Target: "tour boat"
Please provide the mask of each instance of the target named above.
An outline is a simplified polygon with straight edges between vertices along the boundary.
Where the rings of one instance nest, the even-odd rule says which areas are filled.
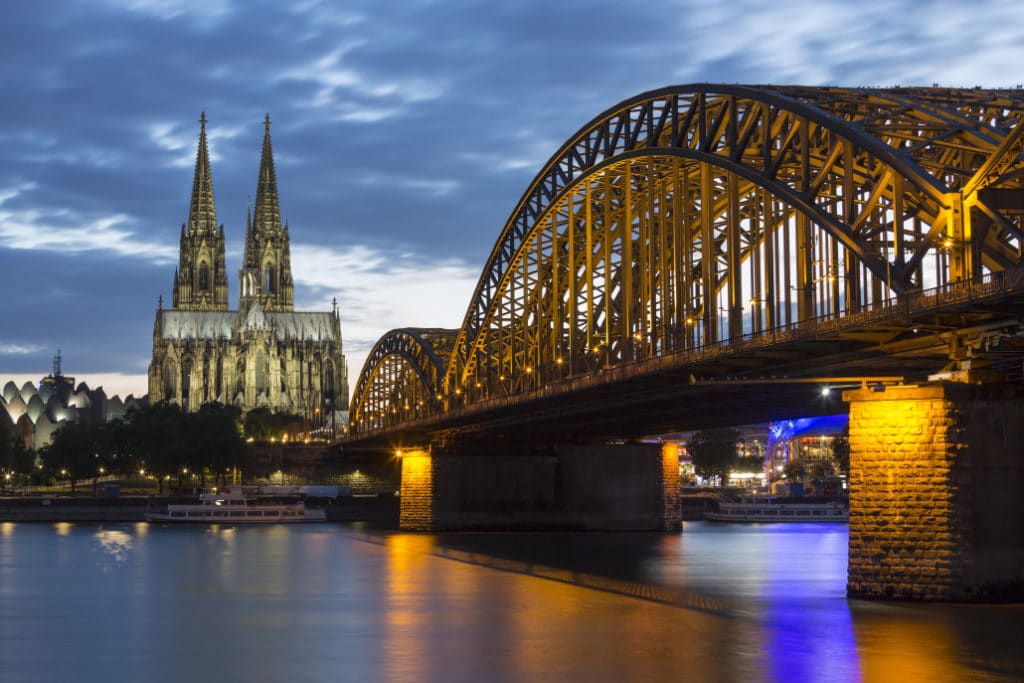
[[[839,501],[804,501],[797,499],[780,500],[769,496],[741,496],[738,501],[723,496],[718,499],[717,510],[706,510],[704,514],[706,520],[736,522],[847,522],[849,518],[849,506]]]
[[[145,512],[145,519],[151,522],[196,523],[284,523],[321,522],[326,520],[325,510],[306,507],[303,501],[287,502],[264,502],[248,496],[239,488],[226,488],[216,493],[202,493],[197,504],[169,504],[166,512]]]

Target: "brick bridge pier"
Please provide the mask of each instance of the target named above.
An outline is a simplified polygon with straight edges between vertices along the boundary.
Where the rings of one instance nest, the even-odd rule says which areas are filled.
[[[889,386],[844,392],[844,400],[850,404],[850,499],[848,596],[864,598],[933,601],[1000,601],[1024,599],[1024,387],[943,382],[916,386]],[[643,444],[605,445],[557,445],[539,452],[480,442],[471,446],[409,450],[402,453],[400,528],[407,530],[511,529],[677,530],[682,522],[676,450]]]
[[[863,389],[843,393],[850,406],[850,499],[848,595],[852,597],[939,601],[1006,601],[1024,598],[1024,387],[945,382],[918,386],[886,387],[884,391]]]
[[[603,445],[557,445],[539,452],[485,444],[467,446],[404,451],[402,457],[400,528],[407,530],[486,529],[667,530],[678,530],[682,522],[677,449],[645,444]]]

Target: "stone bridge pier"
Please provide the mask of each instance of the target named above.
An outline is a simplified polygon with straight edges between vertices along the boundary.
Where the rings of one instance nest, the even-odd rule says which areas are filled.
[[[850,407],[850,504],[848,590],[849,597],[942,601],[1005,601],[1024,599],[1024,387],[1013,385],[948,383],[887,387],[882,391],[865,389],[843,392]]]
[[[446,448],[438,447],[402,451],[400,528],[406,530],[535,529],[616,530],[679,530],[681,521],[677,449],[647,444],[599,445],[558,445],[540,450],[516,449],[479,443]]]

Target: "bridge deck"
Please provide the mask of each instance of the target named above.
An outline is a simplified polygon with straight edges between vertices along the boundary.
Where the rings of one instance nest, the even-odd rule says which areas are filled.
[[[949,286],[839,318],[801,323],[798,327],[738,339],[691,352],[668,355],[553,379],[539,389],[510,397],[491,397],[464,407],[453,407],[443,415],[406,422],[401,428],[343,439],[343,449],[429,442],[485,434],[492,438],[592,440],[641,437],[646,435],[797,417],[840,413],[848,410],[835,390],[823,396],[823,387],[842,388],[860,383],[850,378],[900,377],[906,383],[923,382],[949,365],[953,334],[972,347],[973,367],[988,367],[1019,380],[1024,359],[1024,338],[1018,336],[1024,316],[1024,279],[1015,270],[993,283]],[[847,381],[806,381],[810,378],[843,378]]]

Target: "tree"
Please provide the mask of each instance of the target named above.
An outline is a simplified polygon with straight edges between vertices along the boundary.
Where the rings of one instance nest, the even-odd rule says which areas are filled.
[[[164,480],[179,473],[181,468],[192,462],[194,442],[186,436],[185,411],[178,405],[166,402],[162,402],[130,413],[127,428],[126,441],[134,457],[134,463],[142,471],[148,472],[156,477],[158,482],[158,490],[162,493]]]
[[[0,472],[3,476],[3,483],[5,487],[11,480],[30,474],[33,468],[34,455],[32,451],[24,447],[23,442],[13,433],[6,429],[0,423]]]
[[[785,477],[792,482],[798,483],[802,483],[806,475],[806,469],[805,464],[802,460],[796,459],[791,459],[786,462],[783,469],[783,473]]]
[[[56,432],[50,445],[41,451],[40,457],[44,464],[62,477],[70,480],[72,494],[76,489],[76,483],[80,478],[92,476],[95,472],[97,467],[96,449],[97,445],[96,430],[74,423],[67,423]]]
[[[244,423],[244,432],[246,437],[258,442],[274,440],[281,440],[284,435],[288,433],[290,426],[303,424],[303,416],[283,411],[273,411],[266,407],[262,406],[252,410],[246,415]]]
[[[813,460],[806,466],[806,475],[813,479],[819,479],[833,475],[834,471],[830,463],[823,460]]]
[[[764,458],[756,456],[742,456],[738,457],[733,468],[736,472],[753,473],[763,472],[764,468]]]
[[[133,460],[129,438],[129,427],[125,419],[116,419],[98,427],[96,437],[97,473],[121,474],[128,475],[136,470]]]
[[[191,451],[192,459],[188,465],[201,477],[201,487],[206,487],[205,473],[207,469],[216,476],[223,477],[225,471],[231,468],[246,465],[249,459],[249,449],[242,436],[240,428],[240,408],[215,402],[202,405],[196,413],[186,415],[187,429],[193,440]]]
[[[841,434],[833,435],[831,442],[832,457],[836,462],[840,471],[848,474],[850,467],[850,447],[848,433],[848,429]]]
[[[733,429],[714,429],[700,431],[693,434],[687,444],[687,449],[697,474],[704,478],[715,476],[721,477],[722,485],[726,485],[729,471],[739,463],[740,457],[737,451],[737,444],[740,436],[739,432]]]

